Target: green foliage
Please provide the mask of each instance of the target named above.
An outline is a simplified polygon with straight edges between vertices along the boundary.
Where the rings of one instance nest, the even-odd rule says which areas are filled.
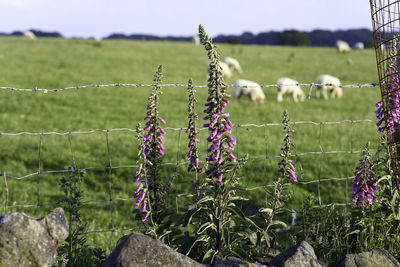
[[[295,30],[288,30],[280,33],[279,32],[278,39],[278,44],[280,45],[299,46],[311,46],[311,41],[307,34],[303,32]]]
[[[69,236],[58,249],[58,266],[78,267],[91,266],[100,266],[105,258],[105,252],[103,249],[96,247],[92,247],[88,245],[85,235],[88,229],[87,223],[82,222],[80,212],[83,206],[82,201],[82,195],[83,193],[79,186],[82,179],[82,173],[81,173],[71,168],[67,176],[60,177],[60,185],[61,189],[64,194],[64,198],[58,204],[64,207],[64,209],[68,215],[69,229]]]

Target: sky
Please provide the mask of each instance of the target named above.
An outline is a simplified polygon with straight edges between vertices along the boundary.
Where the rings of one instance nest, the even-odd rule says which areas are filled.
[[[246,31],[255,34],[272,30],[277,31],[292,29],[310,31],[315,29],[340,30],[363,28],[371,29],[370,7],[368,0],[206,0],[61,0],[0,0],[0,32],[9,33],[16,30],[23,31],[30,29],[59,32],[65,37],[94,37],[98,39],[103,38],[112,33],[118,33],[131,34],[136,33],[163,36],[188,36],[197,35],[198,24],[203,24],[209,36],[215,36],[219,34],[240,34]]]

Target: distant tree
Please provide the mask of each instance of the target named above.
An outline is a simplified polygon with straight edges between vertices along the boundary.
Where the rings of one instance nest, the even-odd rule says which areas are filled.
[[[233,44],[242,44],[242,42],[239,37],[234,36],[230,36],[226,38],[224,42],[224,43]]]
[[[280,33],[278,37],[278,44],[280,45],[299,46],[309,46],[312,44],[311,43],[310,39],[306,33],[295,30],[288,30]]]
[[[365,46],[365,48],[374,48],[374,41],[372,39],[368,39],[370,40],[367,40],[364,42]]]

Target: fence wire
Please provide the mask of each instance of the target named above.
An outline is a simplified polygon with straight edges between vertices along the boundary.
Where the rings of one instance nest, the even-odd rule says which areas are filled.
[[[71,86],[59,88],[36,88],[38,87],[30,88],[19,88],[8,86],[0,86],[0,90],[6,90],[24,92],[40,92],[44,93],[59,92],[68,90],[90,88],[118,87],[151,87],[155,84],[131,83],[114,83],[112,84],[97,84],[81,85]],[[340,85],[341,88],[355,88],[372,87],[378,87],[380,83],[372,82],[370,83]],[[323,84],[311,82],[312,83],[307,83],[285,84],[291,86],[309,86],[311,91],[313,87],[322,86],[332,86],[332,83]],[[168,84],[161,84],[158,86],[165,87],[188,87],[188,84],[180,83],[170,83]],[[276,88],[278,84],[259,84],[261,88]],[[203,88],[207,88],[209,85],[191,85],[194,87]],[[233,83],[228,85],[232,88]],[[244,87],[249,87],[248,85]]]

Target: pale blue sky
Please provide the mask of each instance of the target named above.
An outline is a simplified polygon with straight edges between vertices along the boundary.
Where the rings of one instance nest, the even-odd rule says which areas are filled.
[[[198,24],[203,24],[209,35],[214,36],[218,34],[239,34],[245,31],[249,31],[255,34],[262,32],[273,30],[295,29],[309,31],[317,28],[330,30],[364,28],[371,29],[370,9],[369,0],[205,0],[59,0],[0,0],[0,32],[23,31],[32,28],[47,31],[58,31],[66,37],[92,37],[101,38],[113,33],[142,33],[160,35],[189,36],[197,33]]]

